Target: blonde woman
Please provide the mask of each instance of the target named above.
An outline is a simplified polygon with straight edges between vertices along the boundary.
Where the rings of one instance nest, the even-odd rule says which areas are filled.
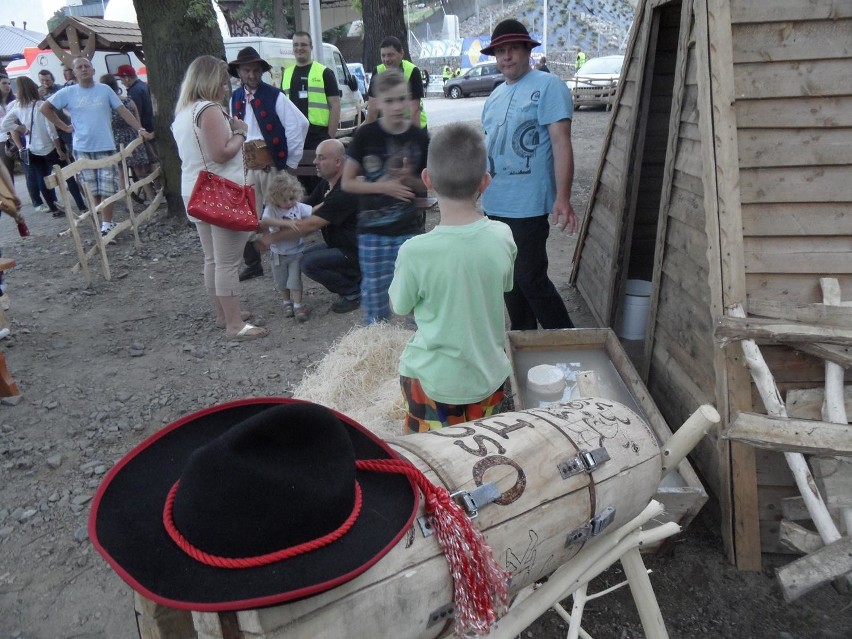
[[[242,149],[247,127],[244,122],[228,117],[225,107],[231,88],[227,65],[223,60],[211,56],[201,56],[191,63],[181,86],[172,130],[182,162],[181,190],[185,205],[187,205],[198,175],[205,167],[212,172],[241,184],[244,178]],[[196,225],[204,254],[204,284],[213,302],[217,324],[225,330],[227,336],[236,340],[249,340],[267,336],[268,330],[245,322],[251,314],[240,310],[238,275],[244,246],[252,233],[230,230],[188,217]]]

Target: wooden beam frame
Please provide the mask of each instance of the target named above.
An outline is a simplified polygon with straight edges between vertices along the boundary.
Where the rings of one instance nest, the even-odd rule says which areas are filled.
[[[817,343],[834,344],[842,346],[852,346],[852,328],[811,325],[801,323],[749,317],[745,318],[728,317],[722,317],[718,320],[715,332],[715,337],[719,344],[724,347],[734,341],[744,339],[751,339],[780,344],[799,343],[810,344]]]
[[[725,438],[742,442],[761,448],[782,452],[788,451],[808,454],[831,455],[852,455],[852,430],[850,426],[821,421],[771,417],[766,415],[751,413],[740,413],[733,422],[724,435]]]

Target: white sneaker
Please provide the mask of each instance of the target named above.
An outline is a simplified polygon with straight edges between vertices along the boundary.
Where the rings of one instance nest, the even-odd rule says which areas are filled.
[[[113,229],[117,226],[117,223],[111,222],[102,222],[101,227],[101,236],[104,237]]]
[[[47,212],[51,209],[50,208],[47,204],[43,204],[33,208],[36,212],[41,213]]]

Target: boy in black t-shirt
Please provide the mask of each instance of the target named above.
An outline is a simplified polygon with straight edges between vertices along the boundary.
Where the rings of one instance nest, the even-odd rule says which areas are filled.
[[[342,181],[342,190],[359,195],[358,234],[358,248],[361,271],[361,305],[366,323],[388,320],[391,315],[388,293],[398,251],[403,242],[424,230],[422,216],[416,209],[414,200],[419,195],[425,195],[426,189],[419,175],[425,167],[428,148],[428,135],[421,129],[412,126],[408,114],[410,94],[403,74],[395,69],[381,72],[375,82],[381,113],[379,120],[360,127],[349,146]]]

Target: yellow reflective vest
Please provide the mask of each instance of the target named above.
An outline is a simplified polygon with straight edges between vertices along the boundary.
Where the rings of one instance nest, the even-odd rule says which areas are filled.
[[[407,60],[402,60],[401,64],[405,79],[407,82],[409,81],[414,69],[417,68],[414,64]],[[427,126],[427,117],[423,106],[423,102],[421,98],[420,103],[420,125],[424,130]],[[381,64],[376,67],[376,73],[380,73],[386,70],[386,65]]]
[[[323,73],[327,67],[318,62],[313,61],[308,74],[308,111],[306,116],[310,124],[327,127],[330,120],[330,108],[325,91],[323,79]],[[295,64],[285,69],[282,80],[282,91],[289,97],[291,85]]]

